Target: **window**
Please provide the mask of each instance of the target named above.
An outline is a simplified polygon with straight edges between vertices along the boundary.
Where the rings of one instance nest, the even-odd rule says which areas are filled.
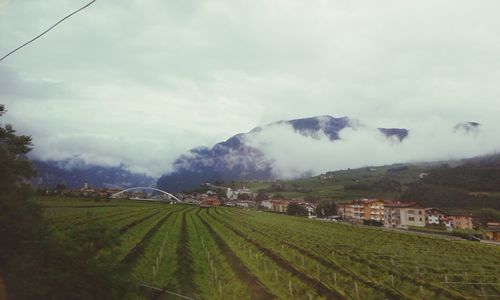
[[[408,210],[408,214],[414,214],[414,210]]]
[[[414,217],[409,217],[409,221],[414,221]]]
[[[420,216],[419,221],[422,221],[422,218]]]
[[[418,214],[421,215],[422,213],[422,211],[419,211]]]

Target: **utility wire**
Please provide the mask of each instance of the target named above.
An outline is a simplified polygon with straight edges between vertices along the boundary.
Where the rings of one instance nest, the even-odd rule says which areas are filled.
[[[61,23],[75,14],[83,10],[93,4],[93,3],[97,1],[98,0],[92,0],[92,1],[75,11],[66,16],[50,27],[32,39],[16,48],[0,58],[0,62],[12,54],[24,47],[41,37],[48,32]]]

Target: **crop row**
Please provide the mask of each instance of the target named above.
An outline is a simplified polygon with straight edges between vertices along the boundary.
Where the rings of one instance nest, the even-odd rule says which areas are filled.
[[[396,261],[390,256],[385,261],[379,256],[373,255],[377,248],[368,242],[361,246],[355,243],[351,246],[349,236],[342,236],[343,231],[353,227],[340,225],[327,227],[324,222],[312,222],[304,219],[285,217],[267,214],[263,217],[259,214],[254,214],[242,211],[228,210],[222,210],[225,219],[239,226],[245,226],[252,231],[256,231],[261,235],[260,240],[264,240],[267,234],[271,242],[281,241],[282,245],[292,249],[298,245],[302,248],[309,248],[309,253],[315,253],[319,256],[344,266],[349,271],[367,274],[373,281],[396,287],[400,291],[406,291],[406,295],[419,295],[423,298],[430,297],[434,298],[438,297],[455,298],[461,297],[459,292],[469,295],[481,296],[491,294],[498,295],[496,279],[491,276],[498,278],[498,263],[491,261],[489,266],[494,270],[490,273],[482,273],[469,275],[468,281],[461,284],[451,281],[457,279],[434,270],[433,276],[429,276],[425,273],[419,272],[418,268],[408,270],[407,266],[404,262]],[[398,242],[398,238],[403,235],[376,230],[364,232],[373,235],[382,233],[385,242],[395,248],[400,247],[401,252],[405,251],[406,247]],[[496,249],[490,248],[490,256],[495,254]],[[479,261],[484,260],[482,256],[474,257]],[[435,248],[437,253],[443,249]],[[392,242],[387,238],[392,237]],[[423,236],[418,239],[425,239]],[[462,268],[468,266],[464,264]],[[291,255],[295,256],[292,251]]]
[[[473,298],[492,299],[499,295],[500,253],[497,248],[466,242],[459,242],[370,228],[323,222],[254,211],[229,208],[202,209],[185,205],[148,204],[123,207],[72,208],[64,208],[61,214],[53,216],[54,228],[67,228],[105,220],[120,232],[122,244],[116,251],[116,262],[124,272],[130,272],[139,284],[147,287],[145,297],[157,298],[169,294],[178,294],[198,299],[422,299],[469,299]]]

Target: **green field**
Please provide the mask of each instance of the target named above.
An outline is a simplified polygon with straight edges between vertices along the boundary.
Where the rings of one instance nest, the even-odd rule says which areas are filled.
[[[142,284],[197,299],[463,299],[498,299],[500,295],[500,247],[475,242],[452,240],[314,220],[235,208],[220,208],[201,209],[196,206],[123,201],[105,202],[66,198],[42,198],[36,200],[42,204],[47,221],[53,229],[61,233],[94,223],[107,222],[120,232],[121,242],[114,257],[121,270],[130,274],[138,286]],[[158,297],[158,293],[149,288],[143,288],[136,298],[145,299]],[[182,299],[167,293],[163,299]]]

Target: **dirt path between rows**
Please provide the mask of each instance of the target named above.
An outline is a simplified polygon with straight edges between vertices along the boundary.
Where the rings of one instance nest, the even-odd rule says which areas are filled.
[[[341,266],[327,260],[326,259],[315,254],[306,249],[283,240],[280,240],[280,242],[296,250],[302,254],[321,263],[323,265],[332,269],[336,269],[345,274],[353,278],[356,278],[366,285],[372,288],[377,289],[385,293],[388,299],[396,299],[411,298],[394,288],[368,280],[353,273]],[[349,255],[349,253],[342,252],[343,255],[347,255],[353,260],[370,266],[376,270],[379,270],[383,272],[388,272],[410,283],[421,285],[438,294],[442,294],[448,297],[459,299],[467,299],[458,291],[445,289],[420,278],[416,278],[408,274],[402,273],[395,270],[387,270],[378,264],[365,260],[363,260],[355,256]],[[240,224],[270,238],[276,238],[261,230],[258,230],[243,221]],[[326,248],[327,244],[322,243]],[[223,215],[219,213],[219,215],[223,217]]]
[[[197,288],[194,282],[193,277],[194,270],[192,257],[189,244],[189,237],[188,226],[186,220],[186,211],[184,211],[182,215],[181,228],[180,233],[180,237],[178,245],[176,252],[177,257],[176,276],[179,286],[180,290],[180,294],[186,295],[190,296],[195,294]]]
[[[207,229],[214,240],[216,244],[219,249],[224,255],[237,277],[245,284],[250,292],[253,299],[277,299],[265,286],[244,264],[241,260],[231,249],[227,244],[205,219],[199,216],[197,211],[196,214]]]
[[[140,219],[134,221],[128,224],[127,224],[120,228],[120,234],[124,234],[125,233],[132,228],[141,223],[147,220],[160,213],[160,211],[159,211],[152,214],[146,216]]]
[[[136,262],[140,255],[143,255],[147,245],[155,234],[160,228],[167,220],[174,211],[169,212],[162,218],[146,233],[138,244],[133,248],[129,252],[122,260],[120,263],[123,267],[128,268],[133,266]]]
[[[304,273],[299,270],[286,260],[269,249],[264,247],[254,240],[247,236],[239,230],[229,224],[219,220],[214,216],[211,215],[212,218],[242,238],[249,243],[256,247],[256,248],[267,256],[282,268],[286,270],[314,289],[315,289],[318,294],[327,298],[328,299],[344,299],[344,296],[335,290],[331,289],[322,282],[317,280],[309,275]]]

